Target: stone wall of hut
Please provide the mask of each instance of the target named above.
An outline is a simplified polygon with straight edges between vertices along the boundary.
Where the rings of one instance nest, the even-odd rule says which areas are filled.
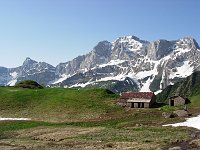
[[[170,98],[169,101],[169,106],[171,106],[173,100],[174,105],[172,106],[176,106],[185,105],[185,99],[179,96],[178,97]]]

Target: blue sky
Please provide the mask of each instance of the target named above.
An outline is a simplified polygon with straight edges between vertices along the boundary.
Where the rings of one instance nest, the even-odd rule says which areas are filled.
[[[130,35],[134,35],[144,40],[153,41],[159,39],[165,39],[172,40],[187,36],[193,36],[200,44],[200,8],[199,10],[200,0],[0,0],[0,66],[11,67],[16,67],[22,64],[25,58],[30,57],[38,61],[44,61],[55,66],[59,63],[68,61],[79,55],[85,54],[91,51],[94,46],[100,41],[105,40],[112,41],[121,36]]]

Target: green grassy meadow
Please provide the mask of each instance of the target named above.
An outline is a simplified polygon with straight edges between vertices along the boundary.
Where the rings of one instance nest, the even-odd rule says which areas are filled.
[[[104,113],[121,111],[121,108],[115,105],[115,101],[118,96],[113,93],[109,93],[110,91],[102,89],[71,89],[57,88],[51,89],[53,88],[37,89],[24,89],[20,88],[0,87],[0,104],[1,108],[0,113],[2,117],[25,117],[34,119],[38,120],[53,121],[57,121],[80,120],[91,119],[99,117],[100,115]]]
[[[28,89],[9,87],[0,87],[0,117],[20,117],[31,118],[31,121],[0,121],[0,149],[13,149],[11,148],[26,149],[77,149],[125,149],[129,148],[136,149],[151,149],[151,150],[159,148],[166,149],[172,144],[190,140],[192,135],[195,130],[190,128],[182,127],[175,128],[171,127],[163,127],[161,125],[176,122],[183,121],[184,118],[167,118],[162,117],[162,112],[169,108],[165,108],[161,109],[157,108],[147,109],[132,109],[122,108],[116,105],[119,96],[105,89],[73,89],[55,88],[33,89]],[[191,109],[200,107],[199,106],[198,96],[192,98],[192,102],[189,106]]]

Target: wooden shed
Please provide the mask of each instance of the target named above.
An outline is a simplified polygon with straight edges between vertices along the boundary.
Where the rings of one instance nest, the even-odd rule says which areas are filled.
[[[185,98],[181,96],[173,96],[169,98],[169,106],[177,106],[184,105],[190,103],[189,99],[187,98]]]
[[[156,101],[156,97],[154,93],[150,92],[125,92],[127,93],[122,93],[119,101],[119,105],[132,108],[148,108],[153,107],[153,106]]]

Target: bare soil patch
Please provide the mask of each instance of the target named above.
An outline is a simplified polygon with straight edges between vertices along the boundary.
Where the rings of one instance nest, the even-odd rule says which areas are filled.
[[[149,143],[140,143],[133,141],[126,142],[110,141],[111,142],[106,141],[92,140],[94,139],[88,140],[79,138],[80,136],[85,135],[93,134],[107,130],[103,127],[82,128],[80,127],[70,127],[56,128],[50,127],[46,128],[42,127],[37,127],[39,128],[26,129],[18,131],[15,132],[12,138],[0,140],[0,149],[5,150],[56,150],[67,150],[65,149],[74,150],[82,150],[86,149],[89,150],[100,149],[108,150],[112,149],[119,150],[129,150],[127,149],[136,150],[140,149],[143,150],[155,148],[160,146],[155,144]]]
[[[30,138],[34,140],[49,141],[63,141],[65,139],[78,136],[78,135],[90,133],[98,132],[104,129],[105,128],[100,127],[96,128],[86,128],[66,127],[64,128],[44,128],[28,129],[20,131],[18,131],[18,134],[20,134],[16,137],[23,138]]]

